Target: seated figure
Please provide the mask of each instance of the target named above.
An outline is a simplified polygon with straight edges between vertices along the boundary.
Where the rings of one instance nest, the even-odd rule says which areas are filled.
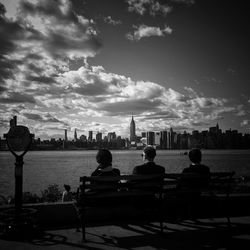
[[[62,200],[62,202],[72,201],[73,199],[73,194],[72,194],[70,185],[68,185],[64,184],[64,187],[65,191],[63,191]]]
[[[120,175],[120,170],[112,167],[112,156],[111,152],[107,149],[99,149],[96,156],[96,160],[99,165],[98,166],[91,175],[92,176],[115,176]]]
[[[189,177],[187,176],[182,178],[181,181],[181,186],[198,187],[204,187],[208,185],[210,176],[210,168],[205,165],[201,164],[202,156],[201,150],[197,148],[193,148],[195,149],[190,150],[188,154],[191,162],[190,166],[186,168],[184,168],[182,173],[188,173],[193,174],[195,175]]]
[[[154,161],[156,154],[156,149],[151,146],[146,146],[143,151],[141,156],[144,163],[144,164],[137,166],[133,169],[133,174],[138,175],[148,175],[163,174],[165,173],[165,169],[163,166],[157,165]]]

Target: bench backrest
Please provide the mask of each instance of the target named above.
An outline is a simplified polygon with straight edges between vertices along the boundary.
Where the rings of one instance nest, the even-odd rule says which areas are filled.
[[[162,175],[132,175],[110,176],[99,176],[91,177],[85,176],[80,178],[81,185],[80,186],[80,193],[78,197],[81,200],[88,197],[103,196],[116,197],[124,195],[145,195],[155,193],[161,194],[165,190],[172,187],[172,190],[179,186],[181,181],[193,183],[195,179],[196,180],[201,179],[201,175],[197,174],[187,173],[169,173]],[[216,190],[228,194],[231,192],[231,186],[233,179],[234,172],[214,172],[210,174],[208,179],[208,185],[200,186],[199,185],[191,187],[192,186],[186,186],[186,191],[195,190]]]
[[[173,173],[165,174],[165,176],[164,183],[166,188],[171,185],[174,186],[181,188],[184,190],[191,191],[189,190],[196,191],[200,191],[221,192],[227,194],[229,194],[232,190],[232,185],[234,182],[233,175],[234,177],[235,172],[213,172],[208,175],[204,175],[193,173]]]
[[[163,184],[164,175],[152,175],[148,176],[136,175],[122,175],[120,176],[99,176],[89,177],[85,176],[80,178],[81,185],[80,186],[80,195],[79,193],[80,200],[89,197],[99,197],[103,196],[108,197],[129,196],[142,195],[149,195],[155,193],[160,193],[162,188]]]

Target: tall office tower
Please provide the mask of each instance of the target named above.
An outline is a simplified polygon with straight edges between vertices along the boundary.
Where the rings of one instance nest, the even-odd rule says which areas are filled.
[[[173,149],[174,147],[174,133],[172,127],[170,127],[169,137],[169,141],[170,149]]]
[[[93,141],[93,131],[89,131],[88,141],[91,142]]]
[[[74,141],[77,141],[77,132],[75,127],[74,137]]]
[[[68,141],[67,134],[67,129],[65,129],[65,141]]]
[[[10,126],[11,128],[17,126],[17,116],[13,116],[13,117],[10,121]]]
[[[109,132],[107,136],[108,138],[108,142],[110,142],[116,140],[116,133],[114,132]]]
[[[96,136],[96,140],[97,142],[101,142],[102,140],[102,134],[103,133],[97,132]]]
[[[160,145],[160,132],[155,132],[155,145]]]
[[[135,123],[132,115],[132,119],[130,125],[130,141],[136,142],[136,136],[135,127]]]
[[[168,137],[168,133],[166,130],[159,132],[161,133],[160,138],[160,145],[161,149],[167,149],[169,148]]]
[[[147,133],[147,145],[154,145],[155,143],[155,133],[151,131],[150,131],[148,132]]]

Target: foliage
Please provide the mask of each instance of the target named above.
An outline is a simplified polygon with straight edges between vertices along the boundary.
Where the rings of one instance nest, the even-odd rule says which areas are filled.
[[[41,202],[41,198],[36,194],[33,194],[29,192],[24,192],[23,194],[22,201],[23,199],[23,203],[37,203]]]
[[[56,184],[52,184],[48,186],[48,188],[41,192],[42,194],[42,202],[56,202],[60,200],[62,196],[62,192],[60,190],[58,185]]]

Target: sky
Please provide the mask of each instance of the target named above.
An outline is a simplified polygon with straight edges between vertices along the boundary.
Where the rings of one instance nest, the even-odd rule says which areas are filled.
[[[73,138],[75,128],[79,137],[82,133],[87,135],[89,131],[106,133],[113,132],[123,137],[129,137],[129,125],[133,114],[136,125],[137,136],[143,131],[159,131],[171,128],[177,132],[198,130],[202,131],[218,124],[222,130],[235,129],[242,133],[250,133],[250,59],[249,55],[250,31],[247,20],[248,10],[245,1],[206,0],[53,0],[0,0],[0,136],[8,132],[10,119],[16,114],[19,125],[27,126],[36,137],[43,139],[64,137],[64,129],[68,129],[68,136]]]

